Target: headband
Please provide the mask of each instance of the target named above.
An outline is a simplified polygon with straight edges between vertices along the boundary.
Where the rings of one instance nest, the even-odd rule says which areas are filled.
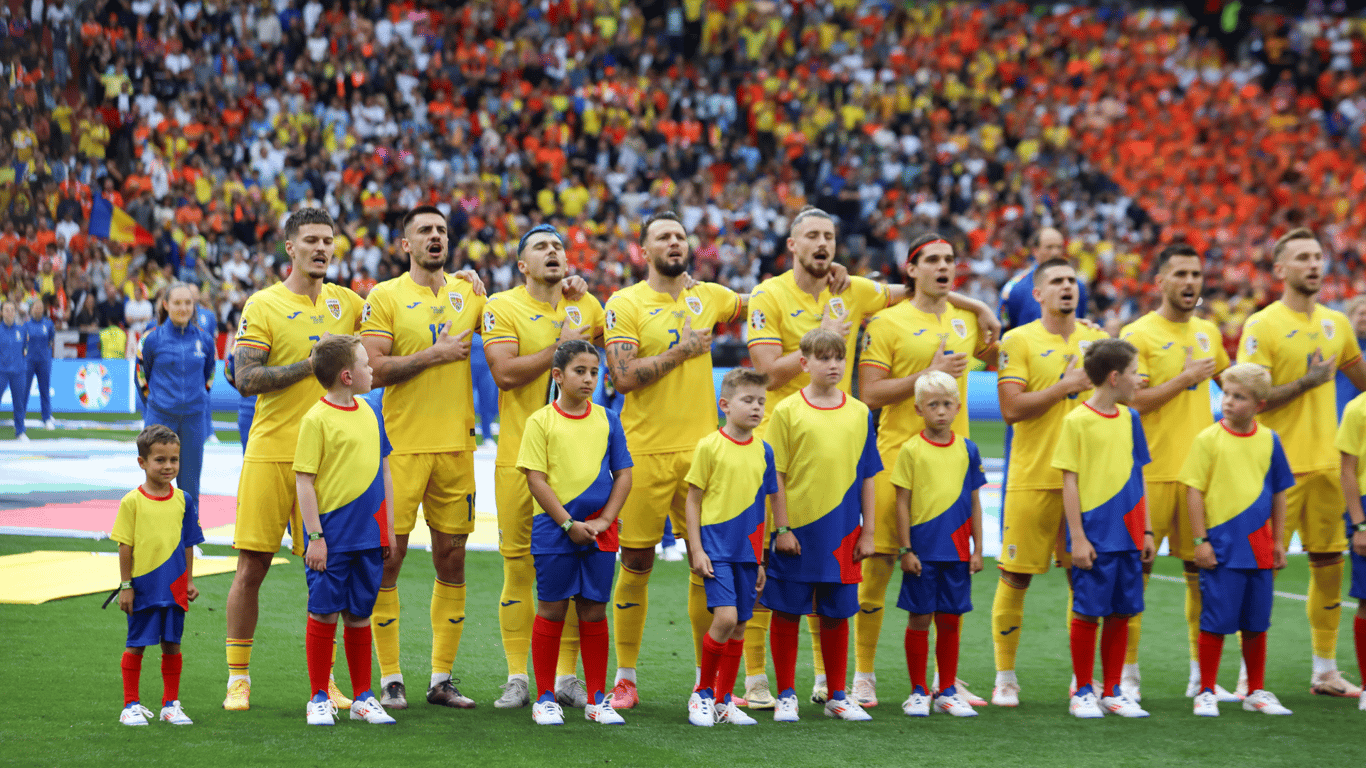
[[[548,224],[540,224],[527,231],[520,239],[517,252],[519,258],[524,249],[528,239],[534,234],[543,233],[548,233],[554,235],[559,242],[563,245],[563,238],[554,227]]]
[[[951,246],[953,245],[944,239],[940,238],[923,243],[910,252],[907,258],[907,263],[911,263],[914,259],[917,253],[926,246],[934,244],[947,244]]]

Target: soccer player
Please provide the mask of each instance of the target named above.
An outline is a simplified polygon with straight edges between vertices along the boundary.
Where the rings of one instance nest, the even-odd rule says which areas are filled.
[[[1075,718],[1100,718],[1107,712],[1128,718],[1145,718],[1149,714],[1120,690],[1130,616],[1143,612],[1143,565],[1152,562],[1156,552],[1144,498],[1143,466],[1151,462],[1139,414],[1128,406],[1141,383],[1135,346],[1121,340],[1101,339],[1086,349],[1083,365],[1094,390],[1083,406],[1065,415],[1050,464],[1062,472],[1068,550],[1072,561],[1070,580],[1074,601],[1069,635],[1076,689],[1068,707]],[[1092,683],[1097,627],[1101,619],[1102,690],[1099,703]]]
[[[1354,624],[1354,643],[1360,672],[1366,679],[1366,516],[1363,512],[1363,491],[1366,487],[1366,431],[1366,395],[1358,395],[1345,409],[1335,445],[1341,454],[1341,475],[1347,510],[1345,517],[1347,531],[1351,544],[1352,582],[1350,596],[1359,601]],[[1366,692],[1359,699],[1359,709],[1366,711]]]
[[[1243,700],[1243,709],[1273,715],[1291,715],[1272,693],[1264,689],[1266,640],[1273,600],[1273,571],[1286,566],[1284,535],[1287,490],[1296,483],[1278,434],[1256,421],[1257,410],[1264,408],[1273,378],[1263,367],[1241,363],[1226,370],[1222,378],[1221,421],[1202,430],[1195,439],[1181,471],[1180,480],[1186,487],[1202,595],[1200,650],[1201,681],[1193,712],[1200,716],[1218,716],[1217,674],[1225,636],[1240,631],[1249,692]]]
[[[585,719],[602,724],[622,724],[625,720],[614,710],[605,686],[609,641],[606,613],[619,538],[616,521],[632,485],[632,459],[617,414],[590,402],[597,385],[600,358],[597,348],[582,339],[562,344],[555,352],[552,374],[558,389],[557,399],[536,412],[527,420],[516,467],[524,473],[536,506],[530,544],[536,570],[538,601],[532,652],[539,696],[532,709],[533,721],[540,725],[563,725],[563,712],[557,700],[555,673],[569,600],[576,600],[584,668],[590,702],[585,707]]]
[[[556,349],[570,341],[602,342],[603,310],[597,299],[588,294],[582,278],[567,275],[568,264],[562,238],[552,226],[540,225],[523,234],[518,249],[518,268],[525,277],[525,284],[491,296],[485,307],[482,335],[487,361],[500,392],[499,405],[500,428],[495,465],[495,491],[499,534],[499,551],[503,558],[503,586],[500,598],[499,622],[509,677],[495,708],[517,708],[530,704],[527,664],[536,610],[533,600],[535,572],[530,550],[534,507],[524,474],[516,468],[524,427],[530,415],[556,399],[556,387],[550,374]],[[571,605],[562,637],[558,700],[566,706],[586,706],[586,690],[575,674],[579,649],[577,617]]]
[[[1247,319],[1237,357],[1238,362],[1255,362],[1271,371],[1272,387],[1259,422],[1279,435],[1297,482],[1287,493],[1286,537],[1298,530],[1303,548],[1310,554],[1310,581],[1307,606],[1312,642],[1312,691],[1317,694],[1359,698],[1362,688],[1343,678],[1335,663],[1346,539],[1340,521],[1345,505],[1340,479],[1340,456],[1334,445],[1336,427],[1334,371],[1342,370],[1358,389],[1366,389],[1366,364],[1348,318],[1317,303],[1324,267],[1323,248],[1310,230],[1299,227],[1280,237],[1273,247],[1274,275],[1285,284],[1282,298]]]
[[[180,439],[165,425],[149,425],[137,436],[138,463],[145,473],[144,483],[121,499],[110,538],[119,543],[120,585],[118,595],[118,607],[128,615],[127,642],[121,663],[125,705],[120,717],[121,725],[145,726],[153,713],[141,705],[138,687],[145,647],[159,643],[162,651],[163,705],[158,719],[176,725],[192,725],[179,700],[179,686],[183,663],[181,644],[188,603],[197,599],[199,593],[193,581],[194,546],[205,540],[199,525],[196,500],[187,493],[171,486],[179,471]]]
[[[368,296],[362,315],[361,336],[374,371],[375,386],[385,388],[382,406],[386,428],[395,449],[389,461],[395,481],[395,541],[387,561],[372,622],[380,668],[381,704],[388,709],[407,709],[406,688],[399,661],[400,608],[397,583],[420,504],[430,532],[435,576],[430,604],[432,639],[431,676],[426,698],[433,705],[472,709],[476,702],[461,693],[450,678],[465,621],[465,544],[474,527],[474,475],[475,421],[470,364],[471,335],[478,329],[485,302],[470,283],[445,273],[448,236],[446,217],[434,206],[418,206],[405,214],[400,247],[411,259],[408,273],[377,285]]]
[[[752,617],[758,592],[764,587],[765,500],[781,505],[772,448],[754,436],[754,429],[764,417],[768,376],[748,368],[733,368],[722,380],[718,406],[727,419],[721,429],[699,441],[686,479],[690,486],[686,503],[686,518],[692,569],[704,582],[712,624],[704,637],[699,679],[687,705],[690,724],[707,727],[720,723],[751,725],[757,722],[739,709],[731,696],[746,638],[746,623]]]
[[[388,459],[391,449],[382,419],[361,396],[371,390],[372,373],[364,346],[357,336],[338,335],[319,341],[310,354],[313,375],[327,393],[302,417],[294,465],[297,497],[308,543],[304,558],[308,596],[305,644],[311,698],[305,707],[308,725],[332,726],[337,709],[328,692],[338,617],[344,622],[343,639],[353,690],[350,719],[376,724],[395,723],[372,693],[370,618],[394,537],[394,487]]]
[[[640,240],[648,262],[647,279],[616,292],[606,305],[606,353],[613,386],[626,397],[620,417],[636,462],[636,480],[621,516],[621,570],[613,598],[617,669],[612,707],[625,710],[637,704],[636,667],[648,604],[648,584],[665,517],[671,515],[675,536],[686,536],[684,509],[688,488],[686,478],[697,442],[717,428],[710,348],[713,326],[739,318],[745,309],[741,296],[717,283],[699,283],[688,287],[687,268],[690,256],[687,235],[678,216],[668,211],[652,214],[641,226]],[[700,661],[702,637],[711,622],[700,577],[690,577],[689,613],[693,629],[695,657]]]
[[[1186,506],[1186,489],[1179,481],[1179,473],[1196,434],[1213,423],[1210,406],[1209,381],[1230,365],[1216,324],[1193,315],[1203,291],[1203,260],[1193,248],[1183,243],[1164,248],[1156,258],[1157,284],[1161,292],[1160,307],[1121,329],[1120,337],[1138,348],[1138,372],[1146,385],[1137,392],[1131,406],[1140,413],[1153,462],[1144,470],[1148,510],[1157,546],[1166,540],[1171,554],[1183,560],[1185,572],[1185,613],[1188,629],[1190,668],[1187,696],[1195,697],[1199,686],[1198,640],[1201,607],[1198,570],[1193,561],[1193,547]],[[1125,695],[1137,702],[1141,700],[1138,652],[1143,614],[1136,614],[1130,621],[1125,665],[1121,683]],[[1228,700],[1237,700],[1234,695],[1221,689],[1216,693]],[[1153,564],[1144,564],[1145,587]]]
[[[1033,296],[1034,275],[1040,264],[1055,259],[1066,259],[1066,250],[1064,237],[1060,231],[1051,227],[1045,227],[1036,231],[1031,239],[1030,266],[1012,277],[1002,289],[999,317],[1007,330],[1023,326],[1043,316],[1043,310],[1039,301]],[[1087,291],[1085,285],[1079,282],[1077,288],[1077,297],[1074,310],[1077,318],[1084,318],[1087,310]]]
[[[870,409],[881,409],[877,446],[885,469],[874,479],[877,521],[876,554],[864,563],[864,579],[859,588],[860,611],[854,621],[856,667],[852,695],[863,706],[877,706],[875,661],[888,585],[895,568],[900,544],[897,533],[897,494],[891,478],[901,448],[925,428],[925,421],[916,402],[915,387],[920,377],[930,371],[941,371],[956,379],[959,404],[966,402],[969,355],[988,360],[992,355],[991,341],[994,329],[973,313],[950,304],[956,259],[953,246],[939,234],[930,232],[913,241],[904,270],[912,295],[909,301],[878,312],[869,323],[859,366],[859,396]],[[954,415],[953,432],[965,439],[969,436],[968,409],[960,406]],[[960,680],[946,681],[967,701],[986,704],[964,689]]]
[[[962,718],[978,715],[956,684],[962,614],[971,611],[971,575],[982,571],[982,515],[978,489],[986,482],[977,445],[953,432],[953,423],[962,407],[960,385],[949,373],[929,370],[918,377],[914,387],[915,407],[925,427],[906,442],[896,459],[891,481],[896,489],[896,527],[903,577],[897,606],[909,613],[904,645],[912,691],[901,707],[907,716],[928,717],[931,708]],[[934,691],[932,703],[926,679],[929,629],[932,623],[937,627],[936,654],[942,680],[949,681]]]
[[[1015,672],[1015,661],[1020,639],[1025,593],[1035,575],[1047,573],[1056,550],[1065,561],[1058,545],[1063,520],[1062,473],[1051,466],[1052,452],[1065,416],[1081,404],[1080,395],[1093,387],[1080,363],[1086,348],[1107,335],[1077,322],[1074,308],[1079,294],[1075,269],[1064,259],[1052,259],[1039,264],[1034,273],[1034,294],[1044,311],[1041,318],[1004,334],[999,355],[998,392],[1003,418],[1009,426],[1007,434],[1008,471],[1002,515],[1004,524],[1000,576],[992,608],[992,625],[997,674],[991,702],[999,706],[1018,706],[1020,688]]]
[[[774,412],[769,433],[783,504],[775,505],[769,577],[761,601],[772,611],[771,644],[779,695],[774,712],[775,722],[796,722],[799,718],[794,687],[798,618],[813,609],[820,618],[821,645],[829,693],[824,710],[827,716],[854,721],[872,719],[845,691],[849,618],[858,612],[856,585],[861,578],[860,561],[873,553],[874,530],[872,477],[882,469],[876,450],[873,421],[866,405],[837,389],[845,373],[845,340],[833,331],[818,329],[806,333],[801,342],[803,370],[811,379],[798,396],[784,401]]]

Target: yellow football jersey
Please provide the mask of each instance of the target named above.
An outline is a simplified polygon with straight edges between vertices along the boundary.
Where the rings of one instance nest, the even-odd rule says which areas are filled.
[[[316,303],[304,295],[294,293],[282,282],[254,294],[244,307],[236,338],[236,344],[269,352],[267,367],[289,366],[307,359],[315,342],[324,334],[351,334],[357,331],[364,301],[352,290],[333,284],[324,284]],[[248,460],[279,462],[290,462],[294,459],[301,419],[324,393],[324,388],[311,375],[283,389],[259,395],[245,455]]]
[[[998,385],[1011,382],[1023,384],[1027,392],[1041,391],[1055,384],[1075,359],[1080,367],[1080,360],[1092,342],[1109,337],[1104,332],[1078,324],[1070,337],[1066,339],[1045,329],[1039,320],[1011,330],[1002,339],[999,358]],[[1054,446],[1060,433],[1064,417],[1089,397],[1088,390],[1064,398],[1039,417],[1013,424],[1008,431],[1007,452],[1008,467],[1007,490],[1055,490],[1062,488],[1062,473],[1051,466]]]
[[[826,287],[817,299],[797,286],[794,273],[790,271],[759,284],[750,295],[748,325],[748,347],[775,345],[781,348],[780,356],[795,352],[803,335],[819,326],[822,313],[828,309],[831,316],[845,316],[852,324],[846,343],[846,359],[850,363],[838,388],[851,394],[852,373],[859,328],[866,319],[890,304],[890,288],[862,277],[852,277],[850,287],[842,294],[831,294]],[[783,386],[768,393],[763,422],[755,431],[762,439],[775,406],[783,399],[795,393],[810,382],[809,374],[800,371],[793,379]]]
[[[383,411],[386,429],[395,454],[440,453],[475,449],[475,421],[470,363],[468,359],[431,367],[409,380],[384,388]],[[362,314],[361,335],[389,339],[392,343],[390,355],[402,357],[414,354],[433,346],[443,326],[450,325],[448,333],[454,337],[465,331],[477,333],[485,302],[469,282],[445,274],[445,284],[435,292],[414,282],[410,272],[377,285],[368,296]]]
[[[943,314],[938,316],[920,310],[907,301],[877,313],[869,323],[859,365],[880,368],[894,378],[904,378],[929,367],[942,340],[945,344],[945,353],[978,354],[985,348],[974,313],[949,306]],[[916,413],[914,396],[900,402],[884,406],[881,410],[878,439],[879,451],[884,453],[900,447],[924,428],[924,420]],[[956,434],[968,438],[967,378],[966,373],[957,379],[961,407],[951,427]]]
[[[533,354],[555,344],[566,319],[572,327],[589,326],[589,338],[596,337],[603,329],[603,309],[599,301],[591,295],[586,295],[575,301],[562,300],[554,307],[531,296],[524,285],[490,296],[484,308],[482,340],[486,350],[496,344],[516,344],[518,355]],[[527,419],[553,400],[551,375],[548,370],[524,386],[499,393],[500,430],[495,465],[515,468]]]
[[[1207,320],[1195,318],[1185,323],[1173,323],[1154,310],[1123,328],[1120,337],[1137,347],[1139,374],[1148,387],[1160,386],[1178,376],[1184,368],[1187,351],[1196,359],[1214,358],[1216,375],[1230,365],[1217,325]],[[1210,401],[1209,382],[1205,381],[1180,393],[1161,408],[1142,417],[1143,427],[1148,440],[1152,463],[1144,470],[1148,482],[1176,482],[1195,436],[1213,423]]]
[[[1339,368],[1351,366],[1360,356],[1361,352],[1350,322],[1345,315],[1316,304],[1310,316],[1294,311],[1280,301],[1276,301],[1246,320],[1237,357],[1238,362],[1258,363],[1270,370],[1273,387],[1286,384],[1303,376],[1314,353],[1318,350],[1325,359],[1336,354]],[[1334,445],[1336,426],[1336,389],[1334,379],[1306,392],[1277,409],[1260,414],[1257,419],[1279,435],[1293,471],[1298,474],[1339,468],[1339,457]]]
[[[1366,394],[1361,394],[1348,403],[1343,413],[1341,423],[1338,429],[1335,446],[1338,451],[1358,457],[1358,481],[1360,490],[1366,495]]]
[[[635,456],[693,451],[698,441],[717,428],[717,411],[710,354],[692,358],[649,385],[626,394],[620,420],[630,441],[631,453]],[[700,331],[737,318],[743,309],[739,295],[724,286],[712,283],[701,283],[680,293],[677,299],[656,291],[643,281],[619,291],[608,300],[605,311],[606,344],[625,343],[637,346],[640,359],[663,353],[680,341],[685,319],[690,319],[693,329]]]

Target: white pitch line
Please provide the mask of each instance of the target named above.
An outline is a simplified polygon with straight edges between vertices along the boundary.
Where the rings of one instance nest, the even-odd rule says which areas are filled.
[[[1294,600],[1302,602],[1307,602],[1307,596],[1277,590],[1273,592],[1275,596]],[[1184,578],[1179,578],[1171,576],[1159,574],[1151,574],[1150,577],[1157,580],[1185,584]],[[1342,600],[1341,606],[1347,608],[1357,608],[1357,603],[1347,600]]]

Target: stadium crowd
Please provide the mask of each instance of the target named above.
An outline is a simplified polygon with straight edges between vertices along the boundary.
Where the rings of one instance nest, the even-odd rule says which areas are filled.
[[[1208,31],[1175,10],[958,3],[562,1],[539,4],[500,0],[467,3],[267,0],[255,3],[148,0],[73,3],[16,0],[1,6],[0,60],[8,96],[0,110],[0,292],[24,306],[41,298],[58,327],[104,334],[104,355],[113,356],[151,320],[151,298],[175,278],[199,284],[223,331],[234,326],[248,294],[279,281],[287,262],[278,230],[289,212],[307,204],[325,207],[344,228],[328,278],[361,292],[407,268],[397,245],[401,212],[425,202],[449,212],[453,259],[476,267],[494,292],[515,282],[515,241],[532,225],[550,221],[568,236],[570,260],[600,299],[645,275],[638,223],[653,210],[677,209],[691,236],[697,276],[744,291],[786,267],[780,234],[803,203],[836,212],[854,272],[894,278],[911,240],[928,229],[951,233],[961,246],[960,291],[989,301],[1028,258],[1028,239],[1042,227],[1058,227],[1091,290],[1093,316],[1116,327],[1154,305],[1150,263],[1158,248],[1183,238],[1208,257],[1212,275],[1203,309],[1235,346],[1242,320],[1275,296],[1268,244],[1293,225],[1321,230],[1331,263],[1323,297],[1330,304],[1366,290],[1361,243],[1366,211],[1349,203],[1366,188],[1361,139],[1366,128],[1366,21],[1260,11],[1232,59]],[[97,194],[127,212],[147,236],[131,244],[90,236],[90,214]]]

